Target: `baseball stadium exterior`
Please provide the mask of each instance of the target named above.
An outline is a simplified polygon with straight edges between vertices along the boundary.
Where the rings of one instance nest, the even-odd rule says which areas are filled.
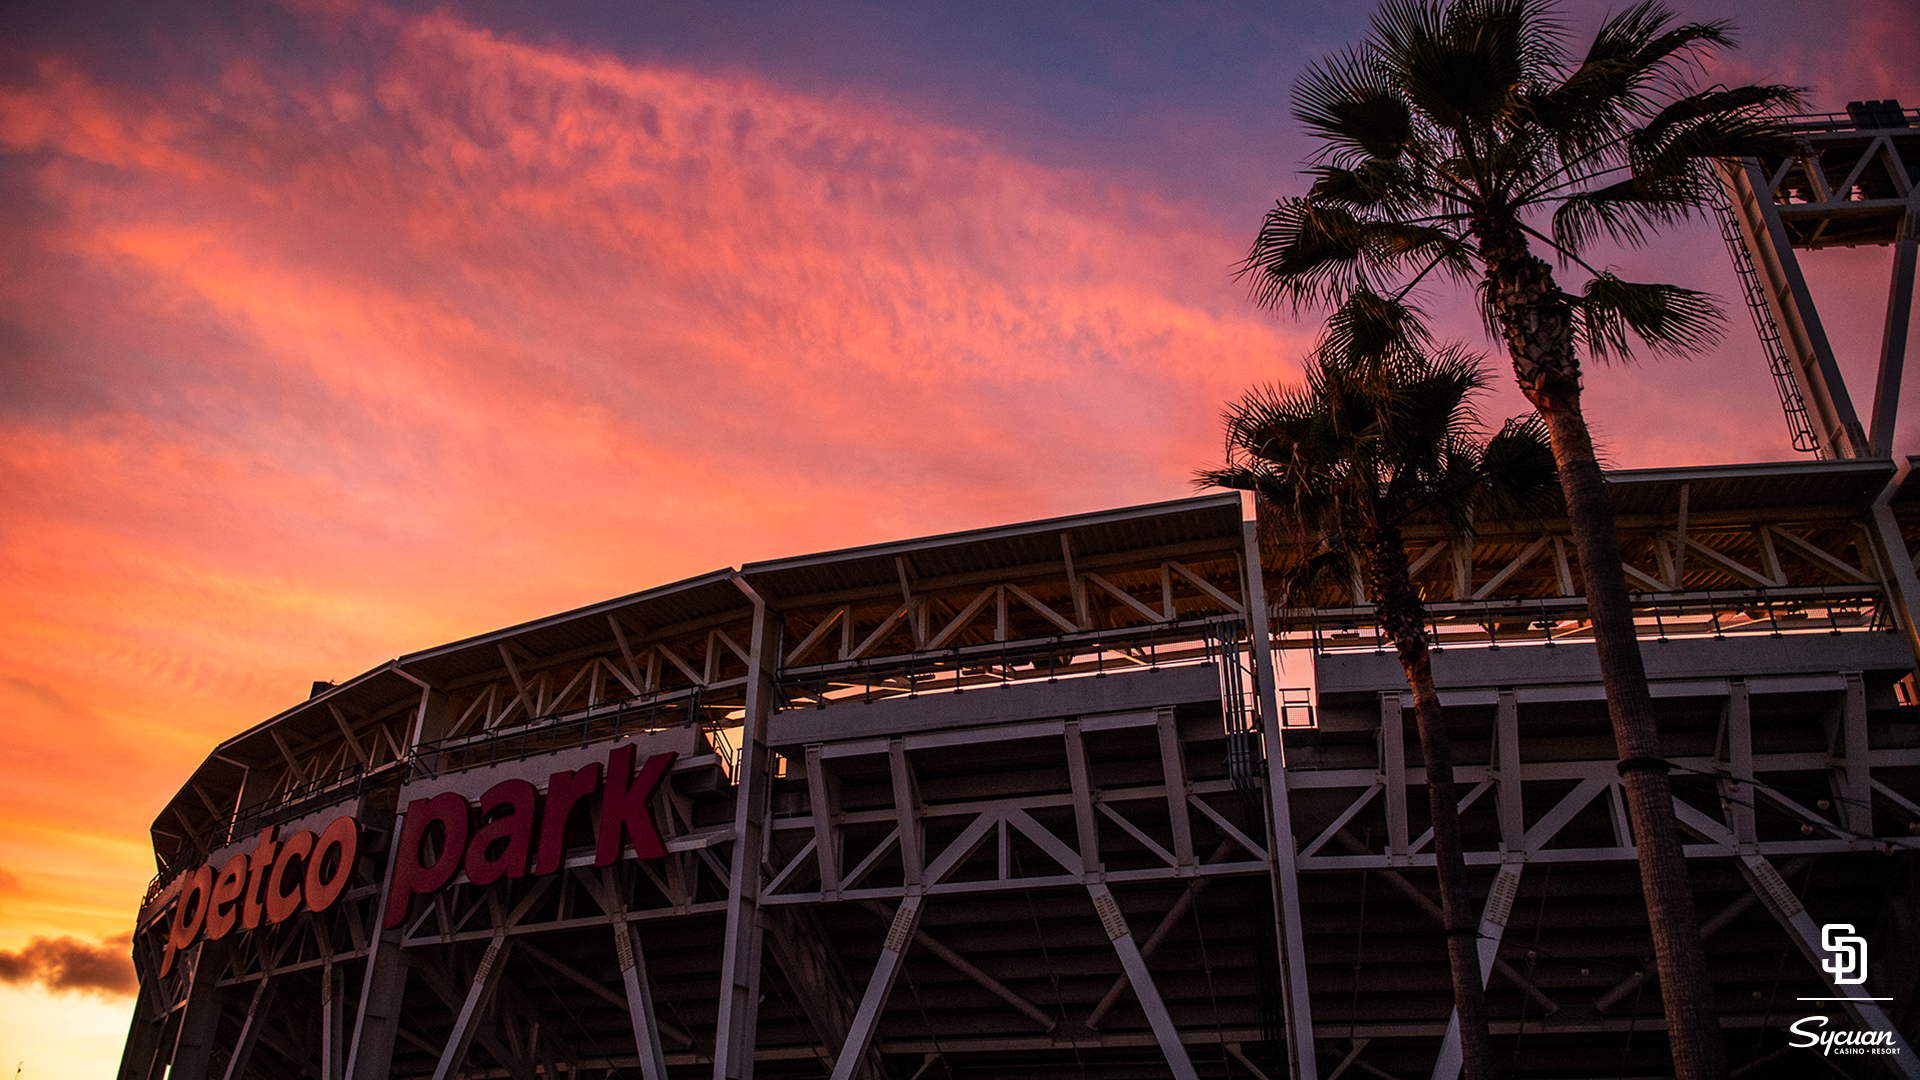
[[[158,875],[141,905],[133,945],[139,988],[121,1079],[791,1077],[1458,1077],[1460,1061],[1419,756],[1402,669],[1384,645],[1362,582],[1282,596],[1267,582],[1252,506],[1229,494],[745,565],[402,657],[312,697],[215,747],[154,821]],[[1797,448],[1826,460],[1614,473],[1609,483],[1729,1060],[1739,1077],[1920,1076],[1912,1049],[1920,975],[1920,712],[1915,709],[1920,485],[1891,453],[1920,224],[1920,113],[1883,100],[1794,124],[1801,143],[1777,159],[1725,163],[1722,228]],[[1646,912],[1584,598],[1565,520],[1409,526],[1407,555],[1432,619],[1433,666],[1452,743],[1496,1067],[1526,1077],[1670,1076]],[[1856,415],[1795,254],[1832,244],[1893,246],[1894,270],[1872,412]]]
[[[746,565],[405,656],[314,696],[213,749],[153,826],[160,873],[141,908],[135,942],[141,990],[120,1076],[130,1080],[257,1076],[760,1077],[1457,1075],[1448,975],[1403,673],[1381,644],[1361,585],[1294,599],[1267,592],[1250,504],[1228,494]],[[1754,1076],[1802,1076],[1820,1053],[1846,1072],[1914,1068],[1902,1029],[1920,957],[1913,884],[1920,815],[1920,727],[1911,697],[1920,500],[1884,459],[1613,473],[1610,477],[1713,975],[1732,1058]],[[1436,669],[1454,742],[1497,1060],[1524,1076],[1659,1076],[1668,1062],[1632,843],[1565,521],[1410,529],[1411,562],[1432,609]],[[1842,924],[1866,942],[1864,983],[1836,970],[1821,929]],[[1885,1032],[1870,1058],[1801,1037],[1820,1030]]]

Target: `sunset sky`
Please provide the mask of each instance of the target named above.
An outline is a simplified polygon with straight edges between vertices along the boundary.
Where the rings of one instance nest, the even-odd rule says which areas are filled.
[[[1274,196],[1299,193],[1308,146],[1288,112],[1288,90],[1305,64],[1363,35],[1367,6],[1344,3],[974,4],[754,2],[364,3],[354,0],[246,3],[8,5],[0,21],[0,1053],[31,1077],[112,1075],[131,1005],[119,956],[153,862],[146,827],[213,743],[298,701],[312,680],[347,678],[400,653],[743,561],[1182,496],[1219,451],[1221,404],[1255,381],[1287,379],[1316,322],[1257,310],[1231,274]],[[1744,312],[1732,307],[1726,342],[1703,358],[1590,370],[1588,409],[1613,464],[1624,467],[1790,459],[1785,426]],[[1920,98],[1910,67],[1920,10],[1894,0],[1810,9],[1717,0],[1683,5],[1690,18],[1738,18],[1743,46],[1710,68],[1710,80],[1793,82],[1823,111],[1855,98]],[[1864,411],[1887,286],[1885,249],[1821,253],[1806,260],[1828,326]],[[1604,259],[1628,278],[1674,280],[1733,298],[1734,280],[1717,234],[1700,224]],[[1455,297],[1433,294],[1444,330],[1481,342],[1478,318]],[[1578,3],[1563,12],[1580,40],[1607,9]],[[1920,414],[1909,400],[1899,451],[1920,452]],[[1500,391],[1488,411],[1519,412],[1518,394]]]

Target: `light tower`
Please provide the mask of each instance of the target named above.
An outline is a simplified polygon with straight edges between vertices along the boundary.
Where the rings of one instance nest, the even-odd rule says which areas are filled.
[[[1916,243],[1920,238],[1920,114],[1887,100],[1848,103],[1846,113],[1799,117],[1788,126],[1802,138],[1793,153],[1723,164],[1721,170],[1731,203],[1722,224],[1773,369],[1796,448],[1825,458],[1890,457],[1915,280]],[[1872,410],[1865,423],[1856,411],[1799,264],[1797,251],[1863,245],[1892,245],[1894,252]]]

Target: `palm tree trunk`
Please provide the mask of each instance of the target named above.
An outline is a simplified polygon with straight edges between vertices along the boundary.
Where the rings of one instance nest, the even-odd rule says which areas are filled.
[[[1414,696],[1416,722],[1426,774],[1444,928],[1461,1039],[1464,1080],[1491,1080],[1493,1074],[1484,988],[1479,969],[1476,920],[1467,883],[1450,744],[1433,678],[1425,630],[1425,608],[1413,587],[1399,530],[1387,527],[1375,536],[1368,552],[1377,613],[1401,660]]]
[[[1576,394],[1567,407],[1544,413],[1560,471],[1592,621],[1627,804],[1651,926],[1663,1002],[1678,1080],[1718,1080],[1726,1075],[1724,1053],[1690,881],[1678,835],[1668,771],[1661,748],[1620,557],[1613,514]]]
[[[1488,293],[1522,389],[1545,420],[1560,477],[1588,605],[1648,911],[1677,1080],[1725,1080],[1725,1056],[1690,881],[1678,835],[1666,763],[1663,758],[1620,555],[1614,517],[1581,405],[1581,375],[1573,344],[1572,309],[1546,262],[1531,254],[1516,223],[1488,217],[1473,223],[1486,264]]]

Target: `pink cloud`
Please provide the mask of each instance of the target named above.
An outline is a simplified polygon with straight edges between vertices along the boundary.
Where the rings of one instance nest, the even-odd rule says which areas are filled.
[[[34,789],[0,797],[0,864],[31,870],[24,834],[55,827],[41,806],[87,802],[91,836],[137,841],[159,802],[213,742],[297,700],[310,680],[345,677],[399,653],[734,562],[1175,496],[1218,451],[1219,407],[1255,380],[1284,378],[1313,328],[1254,310],[1230,277],[1262,206],[1236,231],[1127,177],[1033,164],[981,132],[932,123],[858,94],[805,94],[751,78],[653,66],[497,36],[447,12],[420,16],[344,2],[295,11],[328,58],[306,69],[275,69],[238,47],[216,53],[217,73],[134,90],[52,54],[0,89],[0,177],[22,208],[0,231],[0,361],[21,395],[0,410],[0,751],[41,764]],[[1624,466],[1784,456],[1764,369],[1730,346],[1711,360],[1595,370],[1590,406]],[[75,910],[124,910],[151,868],[131,843],[104,849]],[[1621,257],[1650,276],[1731,277],[1709,231],[1657,252]],[[74,746],[136,746],[141,785],[105,803]],[[46,932],[99,933],[71,911],[44,915]],[[1479,340],[1478,319],[1463,308],[1443,317],[1455,332]],[[1520,410],[1504,390],[1490,413]]]

